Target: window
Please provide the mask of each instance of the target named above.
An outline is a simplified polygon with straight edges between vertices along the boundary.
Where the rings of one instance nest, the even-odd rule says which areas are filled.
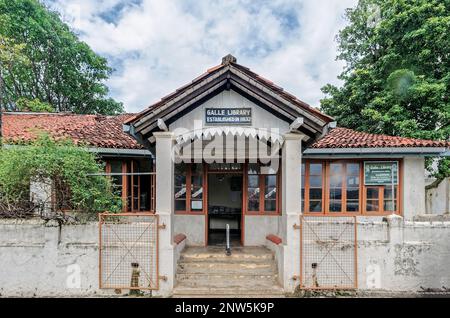
[[[315,213],[324,211],[323,210],[323,163],[310,163],[308,168],[309,182],[309,189],[308,193],[309,199],[309,203],[307,207],[309,212],[313,212]]]
[[[154,211],[155,197],[155,176],[153,170],[153,161],[149,158],[141,158],[137,159],[111,160],[106,162],[106,172],[111,179],[114,192],[123,199],[123,212],[138,211]]]
[[[248,204],[247,211],[258,212],[260,211],[260,179],[259,175],[260,171],[259,166],[260,165],[253,163],[248,164],[247,188]]]
[[[203,165],[195,163],[192,164],[188,163],[175,164],[174,178],[175,196],[174,194],[175,206],[175,211],[179,213],[203,213],[204,209],[203,202],[204,191],[203,184]]]
[[[203,211],[203,164],[191,164],[191,196],[190,194],[191,201],[190,208],[191,206],[191,211],[195,211],[199,212]]]
[[[269,166],[256,163],[247,163],[247,212],[250,214],[274,214],[279,212],[278,201],[279,203],[278,186],[279,173]]]
[[[329,194],[328,203],[328,211],[336,213],[352,213],[359,212],[360,201],[359,197],[360,189],[360,163],[336,162],[329,162],[329,178],[328,196]]]
[[[328,166],[330,167],[329,176],[329,212],[342,212],[343,195],[344,177],[345,179],[344,166],[342,163],[332,163]]]
[[[186,211],[187,205],[186,206],[187,196],[187,186],[186,182],[187,178],[187,169],[188,167],[186,163],[175,164],[174,175],[174,187],[175,211]]]
[[[301,166],[301,210],[303,214],[305,211],[305,174],[305,163],[302,163]]]
[[[346,175],[345,179],[346,185],[345,183],[346,189],[346,211],[351,212],[358,212],[360,209],[360,167],[360,163],[346,163]]]
[[[371,215],[381,214],[400,213],[399,200],[400,187],[397,185],[364,185],[363,178],[363,160],[357,160],[353,161],[345,160],[306,160],[302,163],[301,170],[302,175],[301,180],[301,201],[302,211],[307,214],[354,215],[360,214]]]

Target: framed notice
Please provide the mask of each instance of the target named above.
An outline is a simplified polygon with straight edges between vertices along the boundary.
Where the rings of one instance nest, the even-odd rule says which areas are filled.
[[[194,201],[195,200],[191,201],[191,210],[202,210],[203,207],[202,204],[203,203],[202,200],[196,200]]]
[[[225,124],[227,125],[232,124],[250,125],[252,122],[252,108],[205,108],[205,124],[213,125],[216,124]]]
[[[398,185],[398,165],[398,161],[364,161],[364,185]]]

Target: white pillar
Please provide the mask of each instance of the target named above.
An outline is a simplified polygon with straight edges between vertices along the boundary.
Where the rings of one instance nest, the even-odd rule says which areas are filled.
[[[282,151],[282,218],[283,250],[283,276],[282,280],[285,292],[293,292],[298,282],[292,278],[300,276],[300,231],[293,226],[299,225],[301,212],[301,142],[304,135],[289,133],[284,136],[285,140]]]
[[[159,275],[167,277],[167,280],[159,280],[159,290],[153,294],[164,296],[168,296],[172,294],[175,280],[176,266],[174,255],[173,237],[174,191],[174,164],[172,154],[174,141],[172,132],[154,132],[154,136],[156,140],[156,201],[155,208],[156,212],[159,216],[159,225],[165,224],[165,229],[159,229]]]

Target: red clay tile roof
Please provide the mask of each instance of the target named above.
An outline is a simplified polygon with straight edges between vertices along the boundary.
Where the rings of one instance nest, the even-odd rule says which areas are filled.
[[[122,127],[122,123],[134,114],[126,114],[115,116],[93,115],[84,115],[60,113],[49,114],[39,113],[3,113],[2,120],[2,135],[6,143],[14,143],[27,142],[35,139],[40,133],[44,131],[50,134],[54,139],[62,139],[69,138],[78,144],[86,144],[93,147],[107,148],[144,149],[134,138],[123,132]]]
[[[4,113],[2,119],[2,134],[6,143],[17,143],[30,141],[36,138],[40,132],[44,131],[50,134],[53,138],[58,139],[70,138],[76,143],[80,144],[84,143],[93,147],[108,148],[139,149],[145,148],[122,130],[122,123],[135,115],[133,114],[126,114],[115,116],[91,115],[61,114]],[[345,128],[335,128],[319,140],[312,144],[310,148],[365,148],[388,147],[450,147],[450,142],[425,140],[364,133]]]
[[[322,138],[311,145],[311,148],[370,148],[393,147],[449,147],[450,143],[443,141],[438,141],[398,137],[365,133],[345,128],[336,128],[332,130]]]

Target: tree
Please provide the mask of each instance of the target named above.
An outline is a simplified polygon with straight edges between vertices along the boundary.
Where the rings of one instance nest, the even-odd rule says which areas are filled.
[[[24,48],[24,44],[17,44],[13,41],[7,38],[0,35],[0,145],[1,147],[2,127],[2,116],[4,96],[4,91],[5,87],[4,76],[13,69],[19,65],[25,66],[29,63],[28,59],[24,56],[22,52]]]
[[[450,134],[450,0],[360,0],[355,8],[347,9],[346,14],[349,25],[339,32],[337,37],[339,52],[337,59],[345,61],[347,65],[339,77],[344,83],[339,87],[328,84],[321,89],[327,95],[321,102],[321,109],[337,119],[339,125],[358,130],[400,136],[440,140],[449,140]],[[450,175],[449,160],[440,160],[439,168],[435,175],[440,179]]]
[[[6,64],[0,60],[0,70],[2,85],[0,106],[7,110],[18,110],[17,101],[21,98],[30,102],[47,104],[52,106],[55,111],[71,111],[77,113],[117,114],[123,111],[123,105],[107,97],[108,89],[104,83],[113,70],[108,66],[106,59],[93,52],[86,43],[80,41],[77,37],[61,19],[58,13],[49,10],[37,0],[0,0],[0,56],[9,51],[18,53],[8,56],[9,60]],[[22,59],[26,59],[28,63],[23,63]]]

